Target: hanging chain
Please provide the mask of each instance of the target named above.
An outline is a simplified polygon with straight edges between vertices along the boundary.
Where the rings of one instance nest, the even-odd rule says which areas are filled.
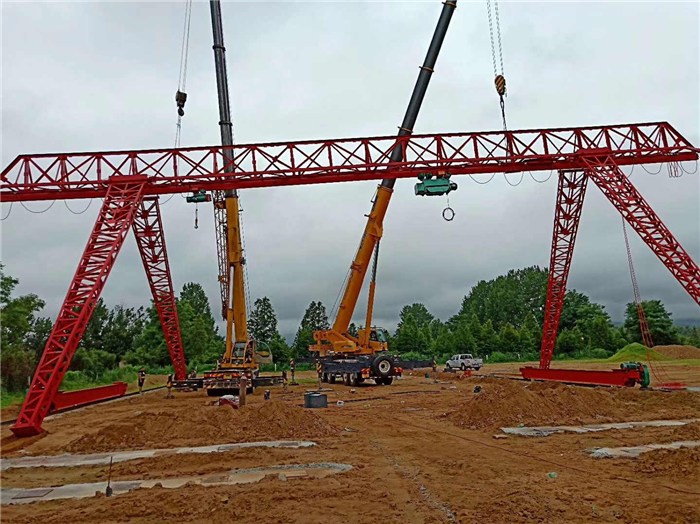
[[[499,98],[503,125],[503,129],[507,131],[507,125],[505,109],[505,98],[507,95],[506,86],[506,82],[504,74],[504,65],[501,34],[500,27],[500,20],[498,4],[498,0],[493,0],[493,14],[492,11],[491,0],[487,0],[487,9],[489,28],[493,67],[494,73],[494,81]],[[498,46],[498,63],[496,57],[496,41]],[[496,28],[496,38],[494,38],[494,17]]]

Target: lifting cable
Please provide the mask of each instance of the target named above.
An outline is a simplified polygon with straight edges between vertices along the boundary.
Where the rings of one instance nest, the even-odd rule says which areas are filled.
[[[493,15],[492,12],[491,0],[487,0],[487,9],[493,66],[495,87],[500,99],[500,104],[503,123],[503,131],[507,130],[506,116],[505,111],[505,101],[504,99],[507,95],[506,86],[506,82],[504,74],[503,57],[498,0],[493,0]],[[497,41],[499,59],[498,64],[496,57],[496,43]],[[496,27],[496,38],[494,38],[494,18]]]
[[[178,114],[176,124],[176,130],[174,144],[174,148],[179,148],[181,143],[182,118],[184,115],[184,107],[187,99],[186,88],[189,47],[189,41],[191,18],[192,0],[185,1],[185,12],[182,36],[181,45],[180,64],[178,80],[178,87],[175,98]],[[195,229],[198,229],[198,224],[197,203],[195,203]],[[174,194],[166,201],[162,203],[165,204],[173,198]],[[176,164],[179,169],[179,157]],[[186,199],[186,195],[181,195],[181,198]]]
[[[661,377],[661,369],[657,370],[652,363],[651,354],[651,349],[654,344],[645,314],[642,302],[633,262],[631,250],[624,216],[622,218],[622,224],[623,232],[627,254],[628,263],[631,280],[633,288],[634,300],[637,311],[642,339],[646,349],[647,363],[655,378],[660,382],[669,381],[667,376]]]

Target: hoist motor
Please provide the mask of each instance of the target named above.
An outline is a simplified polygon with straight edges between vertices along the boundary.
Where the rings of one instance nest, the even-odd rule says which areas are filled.
[[[426,173],[422,173],[418,175],[419,182],[415,184],[415,196],[440,196],[448,194],[458,188],[457,183],[451,182],[449,175],[434,175]]]
[[[192,195],[186,197],[187,203],[197,203],[210,202],[212,199],[211,195],[207,193],[203,190],[199,190],[192,193]]]

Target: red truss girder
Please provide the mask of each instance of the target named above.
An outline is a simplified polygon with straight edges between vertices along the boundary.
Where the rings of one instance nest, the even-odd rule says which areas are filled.
[[[152,294],[155,306],[158,313],[177,380],[185,380],[187,372],[177,310],[159,207],[158,198],[151,197],[142,201],[136,214],[132,226]]]
[[[583,158],[588,167],[587,174],[624,218],[656,255],[696,302],[700,306],[700,269],[624,173],[616,162],[612,154],[599,157]]]
[[[32,436],[41,432],[41,425],[50,407],[82,336],[116,258],[122,246],[142,197],[146,182],[146,177],[133,176],[110,185],[91,234],[35,373],[16,422],[11,429],[16,436]]]
[[[583,150],[607,148],[618,165],[653,163],[697,159],[696,149],[667,122],[655,123],[541,130],[483,132],[331,140],[207,147],[138,151],[26,155],[17,157],[0,175],[0,196],[4,202],[35,200],[103,197],[108,189],[108,179],[115,175],[144,175],[150,179],[144,194],[152,195],[202,190],[217,190],[392,178],[414,177],[421,171],[442,169],[451,174],[507,173],[543,170],[582,170],[586,167],[580,154]],[[388,163],[391,152],[396,146],[403,149],[405,161]]]
[[[543,333],[541,347],[540,368],[549,368],[556,343],[559,322],[566,292],[566,286],[575,242],[585,195],[587,178],[582,172],[560,172],[559,176],[548,280],[547,296],[544,314]]]

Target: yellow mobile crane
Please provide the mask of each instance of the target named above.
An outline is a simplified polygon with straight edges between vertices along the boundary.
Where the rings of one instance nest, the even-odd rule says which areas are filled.
[[[203,386],[209,396],[215,396],[239,392],[241,379],[245,376],[247,389],[251,390],[257,386],[281,383],[282,377],[260,377],[259,372],[259,361],[271,361],[271,355],[257,351],[256,341],[250,338],[247,327],[247,309],[245,287],[245,260],[243,251],[239,201],[237,190],[214,192],[215,222],[217,229],[217,247],[219,258],[219,279],[222,291],[222,312],[226,321],[226,338],[225,351],[214,370],[204,373]],[[220,0],[210,0],[219,107],[221,139],[224,147],[233,146],[233,138],[227,76]],[[223,150],[227,163],[224,171],[233,172],[235,167],[229,154]]]
[[[348,385],[354,385],[371,378],[379,385],[390,385],[394,378],[402,374],[401,362],[395,357],[388,353],[387,334],[385,329],[372,326],[372,315],[380,241],[383,231],[383,222],[393,191],[395,179],[384,179],[378,187],[358,251],[350,268],[350,273],[332,330],[314,331],[315,344],[308,349],[318,354],[317,368],[321,381],[333,383],[340,378]],[[456,5],[456,0],[445,1],[423,65],[421,69],[399,132],[399,137],[411,134],[449,24]],[[374,252],[365,326],[356,337],[347,332],[349,327],[366,273],[369,267]],[[403,150],[397,146],[392,152],[390,162],[403,161]],[[445,193],[457,188],[448,183]]]

